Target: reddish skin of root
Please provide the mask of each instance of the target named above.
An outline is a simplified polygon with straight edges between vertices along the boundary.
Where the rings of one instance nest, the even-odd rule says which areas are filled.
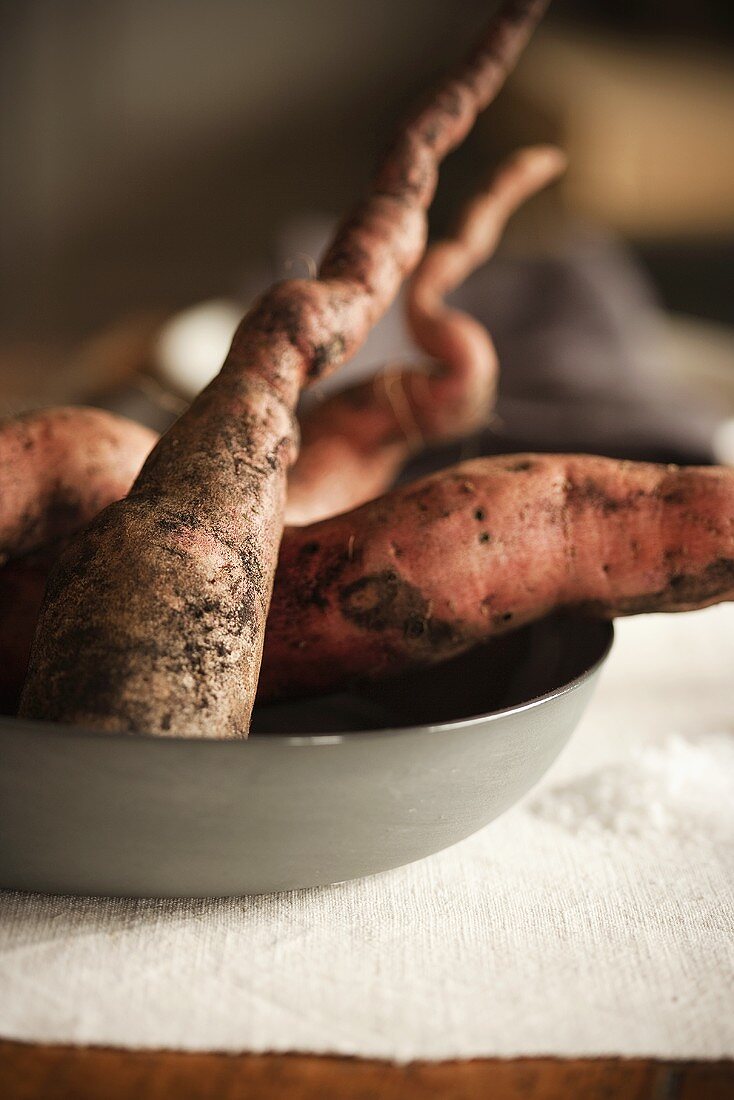
[[[495,635],[535,620],[558,608],[571,608],[602,617],[661,611],[683,611],[734,598],[734,471],[718,468],[679,468],[581,456],[530,455],[474,460],[398,490],[359,509],[304,528],[290,528],[283,541],[267,632],[260,688],[260,700],[311,694],[445,659]]]
[[[478,114],[495,96],[547,4],[542,0],[512,0],[504,5],[473,54],[435,90],[402,127],[378,171],[369,194],[338,232],[315,280],[292,280],[271,288],[241,323],[221,372],[156,446],[126,499],[105,509],[71,544],[49,578],[20,709],[22,715],[116,731],[214,738],[246,737],[255,697],[266,621],[283,524],[287,470],[298,454],[294,410],[302,387],[336,368],[360,346],[369,330],[391,302],[402,280],[415,268],[425,245],[427,208],[434,194],[440,160],[464,139]]]
[[[156,434],[140,425],[105,411],[91,408],[61,407],[29,413],[0,423],[0,563],[26,553],[79,529],[111,502],[125,495],[157,439]]]
[[[349,514],[285,533],[267,632],[260,692],[261,700],[326,691],[356,679],[435,662],[562,606],[605,617],[655,611],[682,611],[734,598],[734,471],[714,468],[690,469],[620,462],[595,457],[526,455],[476,460],[402,489]],[[6,712],[12,710],[27,659],[28,631],[35,621],[53,546],[10,563],[0,573],[0,669],[0,700]]]
[[[155,433],[130,420],[94,408],[64,407],[33,412],[0,423],[0,561],[6,563],[0,571],[0,709],[11,714],[17,707],[19,692],[27,669],[28,657],[49,570],[58,557],[65,538],[79,530],[106,506],[125,495],[158,437]]]
[[[562,153],[551,146],[525,148],[507,160],[486,187],[465,207],[454,236],[431,247],[417,268],[408,289],[408,318],[416,343],[436,361],[429,371],[412,368],[385,369],[373,378],[329,398],[306,418],[302,425],[302,451],[290,474],[286,520],[295,525],[310,523],[360,505],[387,490],[409,457],[427,444],[468,435],[486,421],[494,404],[497,375],[497,358],[492,340],[483,325],[467,314],[445,304],[444,299],[493,254],[508,219],[526,199],[557,176],[566,164]]]
[[[29,553],[18,559],[9,561],[0,571],[0,714],[16,714],[21,689],[26,675],[31,646],[42,601],[48,572],[60,553],[60,546],[51,543],[47,548]]]

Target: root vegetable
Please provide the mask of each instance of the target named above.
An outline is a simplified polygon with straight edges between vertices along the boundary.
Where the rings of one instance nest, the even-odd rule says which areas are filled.
[[[525,200],[558,175],[566,163],[560,151],[547,145],[523,149],[503,164],[488,186],[473,198],[462,213],[454,236],[429,248],[411,280],[408,291],[408,318],[417,344],[436,361],[430,372],[411,367],[385,369],[369,380],[336,394],[317,407],[302,423],[302,449],[289,477],[286,521],[298,525],[313,522],[364,503],[388,489],[409,457],[427,444],[468,435],[487,420],[495,400],[497,361],[493,342],[483,325],[466,313],[447,305],[444,299],[493,254],[508,219]]]
[[[240,325],[221,372],[155,447],[126,500],[106,508],[71,544],[50,576],[20,707],[23,716],[78,723],[106,730],[207,737],[246,737],[255,696],[266,620],[283,523],[287,471],[298,451],[293,413],[301,388],[337,367],[357,349],[419,259],[425,243],[427,209],[435,189],[440,160],[466,136],[477,115],[496,94],[546,5],[545,0],[508,0],[469,59],[439,85],[402,128],[379,169],[369,195],[341,227],[314,280],[287,281],[268,291]]]
[[[0,571],[0,714],[14,714],[17,710],[20,693],[27,671],[29,655],[49,571],[59,556],[61,546],[55,543],[8,562]]]
[[[474,460],[402,488],[352,512],[303,528],[291,528],[284,537],[267,631],[260,689],[261,700],[315,693],[345,686],[354,679],[376,677],[445,659],[479,642],[565,607],[602,617],[661,611],[683,611],[734,598],[734,471],[720,468],[682,468],[616,461],[599,457],[529,455]]]
[[[7,713],[16,709],[48,572],[60,554],[65,538],[75,533],[111,502],[125,496],[158,436],[135,422],[94,408],[62,407],[32,412],[0,422],[0,564],[0,692],[0,709]]]
[[[125,495],[157,438],[153,432],[133,422],[98,409],[61,407],[26,414],[0,423],[0,563],[43,546],[80,528],[111,502]]]
[[[472,461],[396,491],[355,511],[308,527],[286,529],[267,628],[259,700],[318,693],[413,666],[432,663],[563,607],[603,617],[657,611],[680,611],[734,598],[734,473],[729,469],[668,467],[583,456],[518,455]],[[51,546],[11,562],[0,573],[0,703],[11,710],[24,672],[30,636],[49,564],[57,551]]]

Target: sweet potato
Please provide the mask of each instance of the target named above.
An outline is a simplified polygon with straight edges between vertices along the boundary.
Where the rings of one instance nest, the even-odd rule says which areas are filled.
[[[91,725],[99,729],[185,736],[246,737],[257,684],[266,621],[283,522],[287,471],[298,451],[293,413],[302,387],[336,368],[356,349],[419,260],[426,240],[426,211],[434,193],[440,160],[466,136],[477,115],[494,97],[545,7],[545,0],[508,0],[472,54],[407,120],[380,166],[368,196],[341,227],[314,280],[289,280],[269,290],[241,323],[221,372],[155,447],[126,499],[105,509],[70,545],[49,578],[20,709],[23,716]]]
[[[446,304],[444,299],[493,254],[508,218],[527,198],[559,174],[565,164],[561,152],[549,146],[539,146],[522,150],[503,164],[488,185],[465,207],[454,235],[429,247],[409,284],[407,299],[410,328],[418,346],[435,360],[428,372],[415,367],[386,367],[373,378],[334,395],[315,408],[302,423],[302,449],[289,477],[286,520],[297,525],[313,522],[364,503],[388,489],[409,457],[428,444],[467,436],[486,421],[494,404],[497,370],[496,354],[488,331],[471,316]]]
[[[734,471],[716,468],[677,468],[583,456],[524,455],[476,460],[401,489],[362,508],[309,527],[285,530],[267,630],[259,693],[262,700],[327,691],[360,679],[437,661],[561,607],[607,617],[644,612],[687,610],[734,597]],[[11,710],[27,659],[28,634],[37,613],[49,564],[57,551],[53,545],[11,562],[0,573],[0,700],[5,710]]]
[[[130,420],[93,408],[60,407],[32,412],[0,423],[0,564],[0,694],[0,710],[13,712],[26,671],[31,643],[49,569],[60,554],[64,539],[80,529],[109,503],[124,497],[157,438],[155,433]]]
[[[266,636],[259,698],[309,694],[344,686],[356,678],[383,676],[407,667],[438,662],[493,636],[565,607],[604,617],[659,611],[683,611],[734,598],[734,470],[718,468],[683,468],[617,461],[598,457],[531,454],[473,460],[395,491],[352,512],[303,528],[289,528],[283,541]]]
[[[61,552],[63,543],[54,543],[9,561],[0,570],[0,714],[14,714],[17,710],[20,693],[27,671],[28,661],[48,574]]]
[[[43,546],[80,528],[111,502],[125,495],[157,439],[155,433],[131,421],[99,409],[60,407],[26,414],[0,423],[0,563]]]

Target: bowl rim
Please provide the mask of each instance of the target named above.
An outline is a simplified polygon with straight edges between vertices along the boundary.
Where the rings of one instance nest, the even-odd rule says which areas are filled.
[[[62,736],[70,735],[77,739],[91,740],[103,743],[142,743],[159,746],[178,746],[185,745],[241,748],[266,743],[285,747],[330,747],[345,742],[390,739],[405,735],[450,733],[459,731],[480,723],[495,722],[512,715],[525,713],[573,691],[597,673],[608,657],[615,639],[614,623],[610,620],[593,620],[606,628],[607,637],[597,658],[577,676],[553,689],[520,703],[465,718],[429,723],[332,733],[312,733],[298,734],[279,732],[256,733],[247,738],[220,739],[200,737],[167,736],[163,737],[140,731],[130,732],[107,732],[70,724],[0,715],[0,737],[15,734],[47,734],[52,730],[63,731]]]

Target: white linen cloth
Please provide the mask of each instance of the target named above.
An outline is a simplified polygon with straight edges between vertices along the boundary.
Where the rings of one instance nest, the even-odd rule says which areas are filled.
[[[669,1058],[715,1058],[734,1054],[734,604],[694,614],[623,621],[600,688],[569,747],[539,787],[501,819],[451,850],[406,868],[362,881],[284,895],[204,901],[98,900],[0,893],[0,1036],[24,1040],[217,1050],[330,1052],[397,1059],[532,1055],[642,1055]]]

